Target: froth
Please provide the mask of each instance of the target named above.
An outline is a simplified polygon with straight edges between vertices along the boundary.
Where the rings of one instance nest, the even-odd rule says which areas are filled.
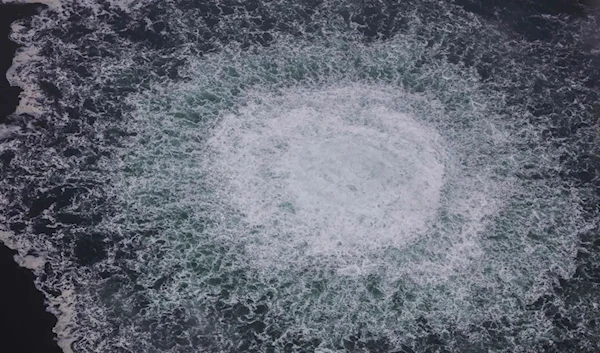
[[[255,231],[243,233],[252,256],[268,262],[267,266],[282,264],[281,256],[285,255],[291,262],[298,262],[302,257],[315,255],[342,257],[346,263],[359,255],[387,247],[402,248],[427,231],[439,205],[444,173],[445,151],[440,137],[435,130],[416,121],[413,117],[395,109],[393,97],[379,89],[356,86],[320,90],[312,92],[291,91],[272,97],[262,95],[260,103],[249,104],[223,119],[208,144],[210,163],[205,167],[220,198],[228,200],[232,208],[244,215],[242,225]]]

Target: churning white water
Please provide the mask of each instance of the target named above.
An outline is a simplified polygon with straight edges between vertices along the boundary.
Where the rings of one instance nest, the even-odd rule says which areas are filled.
[[[243,224],[233,237],[246,237],[248,251],[254,256],[268,260],[271,265],[286,266],[283,256],[295,262],[317,255],[334,257],[348,265],[364,255],[390,247],[402,249],[419,236],[425,236],[436,216],[444,177],[445,152],[440,136],[432,129],[421,125],[408,115],[395,110],[394,97],[373,87],[355,86],[310,91],[294,90],[272,97],[261,93],[250,98],[251,102],[237,113],[225,116],[207,143],[207,163],[203,167],[218,189],[217,196],[243,215]]]

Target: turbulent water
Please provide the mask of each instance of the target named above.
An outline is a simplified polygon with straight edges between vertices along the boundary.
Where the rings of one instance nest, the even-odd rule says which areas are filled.
[[[527,2],[331,0],[255,1],[56,1],[32,19],[13,24],[12,39],[24,45],[7,77],[24,89],[20,105],[0,134],[3,242],[19,251],[19,263],[32,269],[58,323],[55,329],[64,352],[597,352],[600,348],[600,240],[598,236],[598,99],[600,92],[600,39],[594,10],[567,1]]]

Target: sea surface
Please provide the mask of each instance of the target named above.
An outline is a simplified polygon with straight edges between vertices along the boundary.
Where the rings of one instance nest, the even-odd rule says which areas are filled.
[[[17,109],[0,128],[0,241],[18,252],[17,263],[33,271],[36,285],[57,321],[54,331],[64,353],[264,352],[531,353],[600,352],[600,173],[599,99],[600,93],[600,12],[592,2],[565,1],[393,0],[167,0],[50,0],[38,15],[12,23],[11,39],[21,45],[6,76],[11,84],[23,89]]]

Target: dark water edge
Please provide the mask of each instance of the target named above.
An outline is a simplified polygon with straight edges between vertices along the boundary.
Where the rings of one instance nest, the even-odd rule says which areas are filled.
[[[58,353],[62,352],[56,343],[56,337],[52,330],[57,320],[53,315],[45,311],[44,298],[43,294],[36,289],[33,283],[34,275],[27,269],[20,267],[14,262],[13,256],[17,253],[0,244],[0,284],[2,288],[0,292],[0,341],[2,347],[11,347],[10,352],[21,353]]]
[[[45,310],[44,295],[34,286],[34,276],[30,270],[20,267],[13,259],[16,252],[0,244],[0,351],[20,353],[58,353],[62,352],[56,343],[56,335],[51,331],[57,321],[55,317]],[[21,89],[17,87],[11,87],[6,79],[6,71],[12,64],[12,60],[18,45],[9,40],[10,24],[18,19],[33,15],[41,9],[40,5],[29,4],[17,5],[1,4],[0,9],[0,70],[1,74],[0,83],[0,124],[6,123],[7,117],[15,111]],[[2,173],[0,169],[0,178]]]

